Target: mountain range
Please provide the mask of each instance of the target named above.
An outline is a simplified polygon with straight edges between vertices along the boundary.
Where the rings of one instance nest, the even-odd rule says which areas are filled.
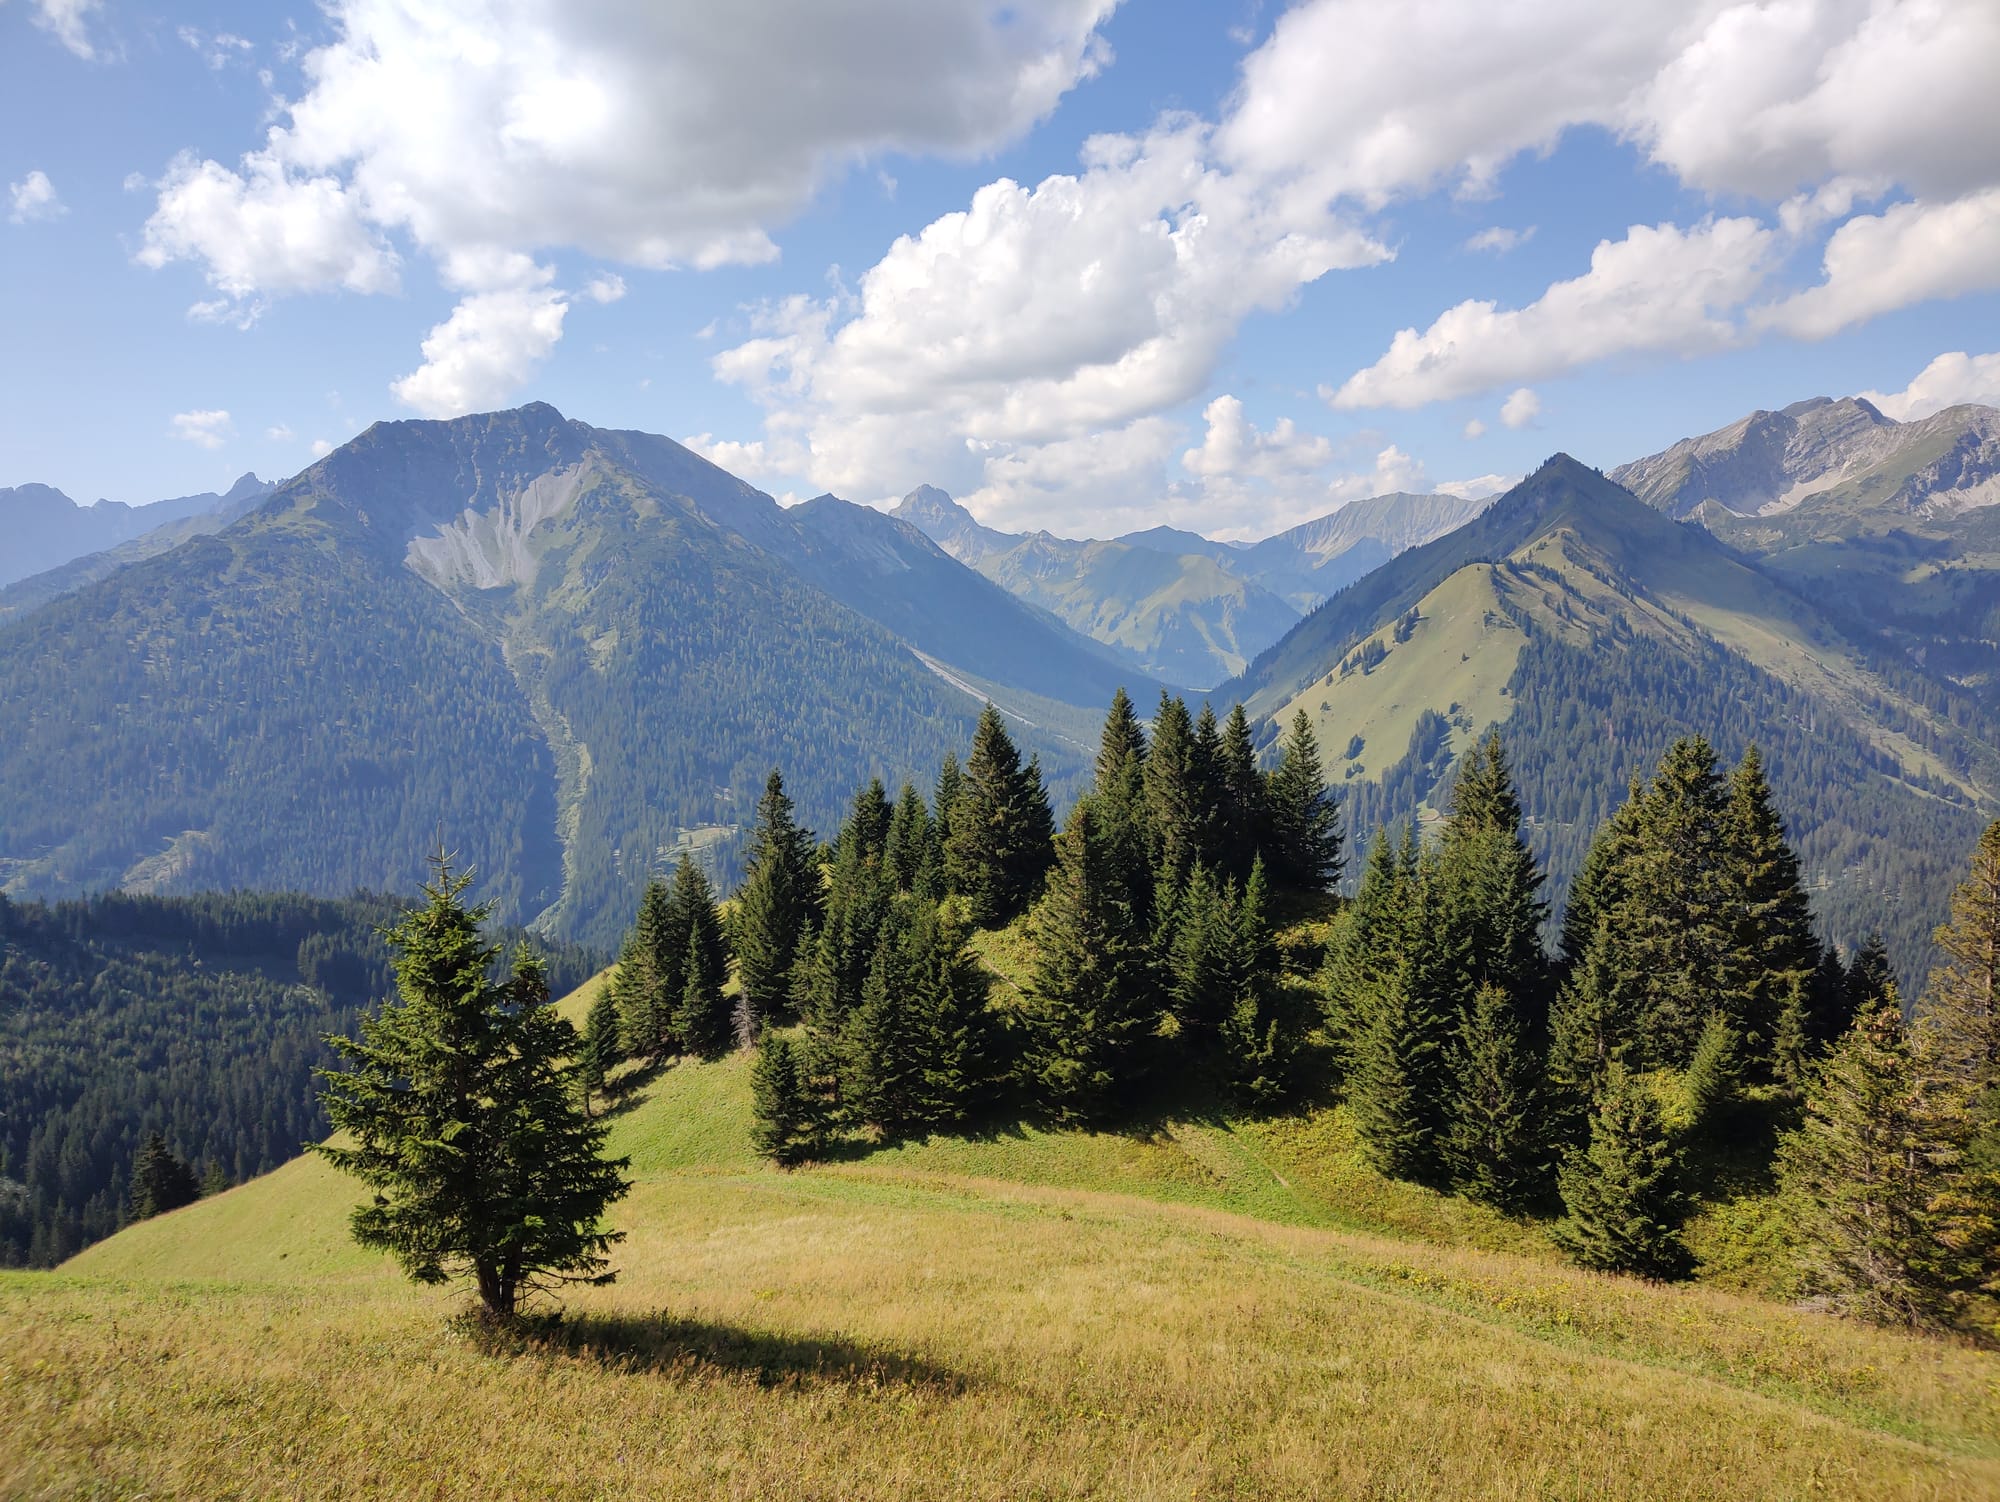
[[[1504,732],[1558,901],[1594,826],[1676,734],[1706,732],[1729,759],[1758,743],[1796,833],[1824,921],[1846,941],[1881,926],[1906,972],[1920,965],[1943,892],[1980,820],[1999,808],[2000,412],[1972,407],[1896,424],[1865,402],[1819,400],[1753,416],[1603,475],[1560,455],[1499,500],[1383,496],[1246,547],[1164,527],[1098,542],[998,532],[928,486],[888,514],[827,496],[788,509],[668,439],[574,423],[544,404],[445,422],[385,422],[262,496],[255,481],[0,595],[0,891],[20,895],[260,884],[321,892],[408,889],[439,838],[460,848],[503,917],[601,944],[617,933],[641,878],[684,849],[700,851],[726,877],[764,774],[780,765],[808,823],[829,829],[860,780],[928,779],[988,698],[1004,709],[1062,805],[1083,785],[1103,705],[1122,684],[1144,705],[1165,685],[1220,681],[1213,703],[1246,702],[1265,746],[1299,709],[1313,719],[1358,840],[1396,819],[1436,815],[1458,753],[1491,725]]]
[[[91,555],[123,549],[118,561],[124,563],[149,554],[132,546],[150,538],[159,552],[201,532],[216,530],[249,510],[275,487],[247,472],[224,493],[200,493],[137,506],[106,500],[83,506],[50,485],[32,484],[0,489],[0,526],[7,538],[7,548],[0,552],[0,589]]]
[[[951,555],[1114,651],[1127,667],[1186,686],[1205,687],[1241,671],[1251,657],[1277,640],[1320,601],[1406,548],[1445,534],[1479,513],[1487,502],[1448,495],[1391,494],[1350,503],[1335,512],[1249,545],[1237,546],[1164,525],[1104,541],[1062,538],[1046,531],[1015,535],[985,527],[946,493],[928,485],[908,494],[892,514],[922,529]]]
[[[1073,793],[1084,745],[1054,726],[1086,727],[1126,675],[1092,643],[951,560],[918,532],[879,512],[831,501],[789,510],[667,439],[588,428],[540,405],[448,422],[381,423],[275,490],[252,512],[214,533],[126,566],[0,625],[0,885],[19,896],[115,885],[152,891],[256,884],[317,891],[408,890],[440,838],[458,847],[502,916],[604,943],[623,925],[640,880],[678,849],[715,845],[724,859],[769,769],[782,766],[807,821],[829,828],[859,780],[929,779],[946,751],[963,748],[984,697],[1010,709],[1059,797]]]

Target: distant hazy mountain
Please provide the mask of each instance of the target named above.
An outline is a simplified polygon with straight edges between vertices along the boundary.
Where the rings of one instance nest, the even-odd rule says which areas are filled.
[[[1455,530],[1485,510],[1492,497],[1470,500],[1447,494],[1396,493],[1352,502],[1327,515],[1267,538],[1246,550],[1237,566],[1303,613],[1398,554]]]
[[[944,492],[928,485],[907,496],[893,514],[919,528],[955,557],[1119,654],[1120,661],[1181,686],[1202,688],[1241,671],[1249,659],[1284,633],[1304,611],[1405,548],[1441,535],[1478,513],[1484,504],[1446,496],[1391,495],[1359,502],[1246,548],[1163,525],[1105,541],[1066,539],[1045,531],[1023,536],[986,528]]]
[[[1050,713],[1093,721],[1122,677],[1096,647],[974,574],[894,519],[828,500],[791,511],[664,437],[593,429],[542,405],[444,422],[382,422],[283,486],[236,523],[115,571],[0,627],[0,887],[33,896],[115,884],[166,891],[247,884],[315,891],[408,890],[440,835],[461,853],[506,918],[537,918],[555,932],[608,941],[628,919],[639,881],[679,849],[729,850],[771,766],[781,767],[808,823],[828,830],[865,777],[930,779],[946,750],[963,750],[984,695],[1010,708],[1061,796],[1072,790],[1085,756]]]
[[[1707,733],[1731,761],[1752,741],[1762,747],[1824,916],[1845,941],[1883,928],[1908,972],[1917,968],[1952,881],[1983,821],[2000,808],[2000,719],[1947,679],[1878,646],[1775,575],[1733,553],[1697,526],[1676,523],[1597,473],[1560,454],[1464,528],[1403,554],[1324,603],[1217,698],[1243,698],[1269,734],[1301,708],[1315,721],[1334,776],[1347,786],[1350,824],[1359,832],[1439,806],[1455,757],[1489,726],[1499,725],[1516,765],[1536,844],[1550,861],[1559,893],[1576,869],[1591,830],[1677,734]]]
[[[73,501],[61,491],[38,483],[0,490],[0,587],[168,528],[197,526],[209,519],[217,529],[271,492],[272,485],[247,472],[225,494],[203,493],[136,506],[105,500],[86,506]],[[183,529],[177,541],[192,533]]]
[[[1821,399],[1751,416],[1613,471],[1613,477],[1668,514],[1692,517],[1845,620],[1849,626],[1994,702],[2000,701],[2000,410],[1966,404],[1906,424],[1889,420],[1866,401]]]

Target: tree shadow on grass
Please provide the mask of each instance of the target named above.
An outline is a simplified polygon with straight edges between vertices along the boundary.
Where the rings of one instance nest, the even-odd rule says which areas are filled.
[[[495,1354],[548,1355],[591,1361],[613,1371],[681,1377],[717,1373],[750,1377],[764,1388],[795,1389],[831,1386],[922,1389],[949,1395],[967,1390],[967,1376],[910,1354],[847,1339],[758,1330],[662,1313],[648,1315],[579,1313],[522,1322],[511,1328],[478,1330],[476,1338]]]

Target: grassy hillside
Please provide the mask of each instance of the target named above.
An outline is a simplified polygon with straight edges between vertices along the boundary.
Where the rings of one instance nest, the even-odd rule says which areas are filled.
[[[1975,1497],[2000,1495],[2000,1368],[1987,1353],[1882,1333],[1705,1287],[1658,1288],[1563,1267],[1533,1228],[1365,1173],[1335,1112],[1253,1126],[1189,1119],[1137,1134],[1006,1131],[976,1140],[937,1140],[787,1174],[760,1164],[749,1150],[748,1057],[671,1068],[639,1090],[614,1122],[613,1148],[632,1157],[636,1188],[617,1209],[619,1283],[570,1297],[562,1327],[504,1348],[448,1320],[464,1296],[414,1290],[343,1232],[355,1188],[312,1159],[117,1235],[52,1274],[0,1276],[0,1494],[927,1497],[1109,1496]]]

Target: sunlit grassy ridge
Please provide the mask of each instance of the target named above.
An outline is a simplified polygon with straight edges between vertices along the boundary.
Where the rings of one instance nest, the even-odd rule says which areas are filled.
[[[1702,1287],[1665,1289],[1573,1271],[1549,1254],[1540,1230],[1367,1173],[1338,1111],[1257,1124],[1188,1119],[1129,1134],[1009,1130],[901,1146],[790,1174],[766,1167],[749,1150],[748,1056],[658,1073],[614,1117],[612,1150],[631,1156],[636,1188],[616,1209],[618,1283],[571,1296],[561,1333],[501,1351],[448,1322],[464,1296],[415,1290],[344,1235],[354,1187],[313,1158],[100,1243],[56,1273],[0,1277],[0,1495],[251,1496],[1308,1496],[1975,1497],[2000,1495],[2000,1363],[1970,1348],[1885,1334]]]

